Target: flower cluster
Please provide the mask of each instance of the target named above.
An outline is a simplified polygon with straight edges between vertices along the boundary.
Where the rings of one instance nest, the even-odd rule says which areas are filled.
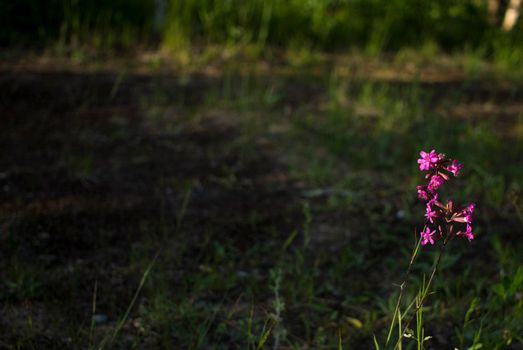
[[[458,176],[463,165],[456,160],[448,158],[443,154],[439,154],[434,150],[427,152],[421,151],[418,162],[420,170],[428,172],[425,178],[428,184],[424,186],[417,186],[418,197],[426,201],[425,225],[424,229],[421,233],[422,245],[433,244],[440,238],[446,242],[456,236],[464,236],[470,241],[475,238],[472,230],[472,215],[476,205],[472,203],[464,207],[457,207],[451,199],[444,205],[439,199],[439,194],[437,191],[444,182],[449,180],[451,175]]]

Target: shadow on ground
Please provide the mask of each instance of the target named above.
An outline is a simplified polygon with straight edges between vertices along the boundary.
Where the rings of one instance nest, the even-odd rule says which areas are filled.
[[[242,117],[229,109],[211,107],[223,97],[231,101],[241,98],[244,80],[213,78],[198,74],[188,77],[107,73],[40,73],[7,71],[0,74],[0,193],[0,279],[6,283],[0,293],[1,302],[0,328],[8,331],[0,334],[0,348],[18,343],[23,348],[66,348],[72,344],[85,344],[91,315],[93,288],[97,284],[97,309],[113,324],[129,304],[145,266],[159,249],[176,268],[165,268],[170,288],[185,288],[180,274],[205,268],[208,264],[206,251],[222,249],[241,271],[270,270],[273,257],[268,256],[260,266],[254,266],[246,252],[259,245],[273,251],[283,245],[292,230],[303,225],[302,202],[312,192],[303,192],[305,184],[290,180],[286,162],[264,135],[248,135],[242,125]],[[447,83],[416,83],[428,97],[427,102],[436,107],[454,98],[454,90],[460,90],[460,103],[485,105],[485,103],[513,106],[488,116],[508,119],[508,130],[521,112],[521,106],[512,102],[523,100],[523,88],[455,81]],[[283,122],[294,109],[321,103],[326,99],[323,82],[313,79],[303,82],[291,76],[283,79],[264,75],[255,79],[264,92],[275,86],[278,91],[268,110],[282,114]],[[337,219],[326,213],[315,230],[335,232],[333,239],[317,239],[337,246],[345,230],[326,227]],[[386,84],[401,97],[401,90],[412,88],[413,83],[375,80],[374,84]],[[243,293],[240,282],[236,287],[222,285],[234,298]],[[349,89],[360,89],[367,81],[353,81]]]

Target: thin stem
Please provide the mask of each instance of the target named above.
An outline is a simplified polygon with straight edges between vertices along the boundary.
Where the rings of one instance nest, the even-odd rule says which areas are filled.
[[[409,277],[416,258],[418,254],[420,245],[423,238],[419,238],[412,254],[403,282],[399,285],[400,289],[400,293],[397,300],[396,304],[395,309],[389,330],[386,342],[386,346],[389,343],[395,323],[396,317],[400,317],[399,312],[400,314],[400,306],[404,291],[406,288]]]
[[[405,325],[405,329],[409,329],[408,328],[414,316],[419,309],[423,307],[424,303],[430,289],[431,284],[438,269],[441,260],[442,254],[447,243],[445,239],[440,249],[435,263],[429,279],[426,286],[423,291],[420,301],[417,304],[413,314],[412,313]],[[395,349],[397,349],[403,337],[402,333],[396,344]],[[406,313],[409,311],[408,309],[404,312]]]
[[[160,248],[146,269],[142,276],[141,280],[129,305],[122,318],[121,318],[111,336],[108,334],[102,341],[97,350],[103,350],[107,344],[112,345],[115,339],[127,320],[130,313],[137,300],[140,293],[162,249]]]
[[[97,296],[97,280],[95,280],[93,295],[92,304],[92,313],[89,337],[88,349],[91,349],[92,347],[93,336],[94,332],[95,324],[96,304]]]

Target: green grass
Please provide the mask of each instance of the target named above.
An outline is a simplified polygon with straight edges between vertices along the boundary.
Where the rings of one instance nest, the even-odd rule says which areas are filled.
[[[0,86],[7,117],[2,123],[1,183],[6,195],[1,212],[0,273],[2,284],[0,300],[6,311],[0,341],[14,348],[37,348],[46,342],[66,347],[230,349],[297,348],[342,349],[371,348],[374,336],[383,345],[394,311],[398,288],[408,264],[415,227],[420,227],[424,208],[416,199],[415,185],[423,180],[415,163],[420,149],[437,149],[461,160],[466,166],[455,187],[444,189],[458,199],[478,202],[477,239],[472,243],[453,241],[441,261],[428,301],[423,307],[423,336],[434,336],[425,342],[426,348],[495,349],[521,348],[522,286],[520,199],[523,176],[520,166],[522,154],[521,83],[517,78],[492,80],[474,69],[494,69],[484,60],[460,71],[461,80],[445,79],[446,69],[439,70],[441,81],[430,81],[427,72],[437,67],[437,59],[420,58],[417,72],[405,78],[398,67],[412,62],[407,53],[394,62],[362,60],[336,62],[330,58],[295,58],[264,69],[268,62],[235,57],[218,67],[218,73],[207,74],[201,61],[170,73],[159,69],[137,74],[126,64],[124,72],[77,71],[66,76],[54,72],[43,76],[23,69]],[[407,306],[430,271],[436,252],[423,247],[404,299]],[[92,323],[94,313],[107,316],[107,320]],[[405,339],[404,348],[415,348],[417,341]],[[380,77],[380,72],[400,71],[391,78]],[[33,87],[39,94],[23,95]],[[28,150],[18,148],[22,138]],[[49,95],[63,98],[38,99]]]
[[[400,57],[412,50],[420,51],[422,60],[432,57],[439,51],[449,54],[464,54],[469,56],[464,63],[472,77],[482,68],[480,62],[484,59],[494,63],[497,69],[510,73],[518,69],[523,54],[519,44],[523,34],[521,20],[510,33],[502,32],[498,26],[489,24],[485,1],[465,0],[458,2],[447,0],[428,1],[384,0],[290,0],[286,1],[270,0],[183,0],[167,0],[158,2],[154,0],[116,0],[108,2],[97,0],[52,0],[44,4],[34,0],[21,0],[16,3],[0,2],[0,19],[6,28],[0,35],[0,44],[26,47],[36,45],[40,50],[51,47],[53,51],[82,60],[98,55],[104,57],[124,52],[140,51],[144,48],[162,48],[184,63],[200,59],[209,53],[200,53],[210,46],[226,47],[231,52],[241,50],[251,56],[269,59],[279,55],[269,49],[284,49],[289,51],[290,61],[299,66],[315,60],[311,52],[345,52],[353,50],[363,51],[372,56],[401,53]]]

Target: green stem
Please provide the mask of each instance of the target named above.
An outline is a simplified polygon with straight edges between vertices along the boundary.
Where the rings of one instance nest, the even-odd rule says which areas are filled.
[[[407,330],[414,316],[424,304],[424,302],[428,294],[432,282],[438,269],[441,260],[442,254],[448,241],[444,240],[443,244],[438,253],[438,255],[426,287],[424,289],[420,300],[415,309],[413,314],[409,318],[405,326]],[[396,344],[395,349],[397,348],[401,341],[403,337],[403,333],[402,333]],[[410,307],[405,311],[405,315],[409,311]]]
[[[389,343],[395,323],[396,317],[400,317],[399,312],[400,314],[400,306],[404,291],[406,288],[408,279],[412,270],[413,265],[418,254],[420,245],[422,239],[419,238],[410,259],[409,265],[403,281],[399,286],[400,288],[400,293],[397,300],[396,304],[395,309],[389,330],[386,342],[386,346]]]

